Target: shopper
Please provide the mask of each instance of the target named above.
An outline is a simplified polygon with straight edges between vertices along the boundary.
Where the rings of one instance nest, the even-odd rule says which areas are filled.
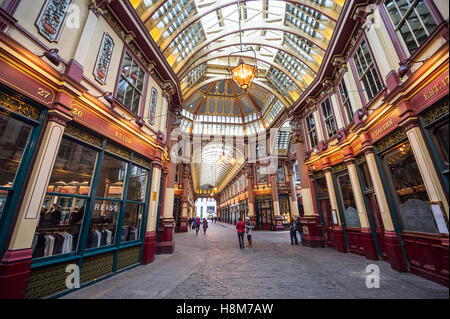
[[[296,220],[292,219],[289,226],[290,233],[291,245],[294,245],[294,239],[295,241],[295,245],[298,245],[297,232],[297,224]]]
[[[237,224],[236,225],[237,232],[239,241],[240,249],[243,249],[244,247],[244,239],[245,225],[241,218],[239,218],[239,220]]]
[[[199,217],[197,217],[194,222],[195,224],[196,234],[197,236],[200,228],[201,222],[201,221]]]
[[[300,217],[297,217],[297,228],[299,235],[299,242],[302,242],[302,228],[301,224]]]
[[[248,218],[247,216],[245,226],[247,237],[249,247],[252,248],[252,231],[254,228],[254,226],[250,220],[249,216]]]
[[[208,227],[208,223],[206,218],[204,218],[203,221],[203,227],[204,235],[206,235],[206,231]]]

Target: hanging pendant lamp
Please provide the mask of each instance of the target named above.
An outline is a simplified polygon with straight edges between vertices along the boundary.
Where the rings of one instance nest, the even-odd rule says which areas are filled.
[[[238,0],[239,33],[240,41],[240,51],[232,52],[228,57],[228,68],[231,78],[242,90],[246,90],[250,87],[251,81],[257,77],[257,64],[256,53],[252,47],[244,49],[242,49],[242,42],[241,19],[241,10],[240,1]],[[242,57],[239,58],[239,62],[237,66],[232,67],[230,63],[230,57],[237,53],[242,53],[249,52],[252,51],[254,55],[254,63],[252,64],[246,63]]]

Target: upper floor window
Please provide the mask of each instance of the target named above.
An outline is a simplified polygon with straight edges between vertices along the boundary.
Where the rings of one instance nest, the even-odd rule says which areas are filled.
[[[284,169],[283,165],[278,165],[277,176],[278,174],[278,181],[280,182],[284,182],[285,180]]]
[[[349,97],[349,95],[345,84],[343,78],[340,83],[338,85],[339,93],[341,98],[342,106],[345,111],[347,118],[348,122],[354,121],[353,120],[353,112]]]
[[[364,90],[369,101],[373,99],[377,93],[381,90],[382,86],[379,79],[376,71],[374,62],[370,53],[369,48],[365,40],[364,39],[356,51],[356,52],[353,58],[361,85],[363,86]]]
[[[306,118],[307,129],[307,133],[308,133],[311,145],[311,148],[315,148],[316,147],[318,143],[316,130],[315,127],[315,123],[313,113],[310,113]]]
[[[145,72],[131,56],[127,52],[124,57],[120,79],[118,87],[117,96],[117,100],[125,106],[134,113],[138,113],[141,102],[145,76]]]
[[[322,113],[326,128],[327,129],[327,133],[329,138],[337,134],[336,123],[335,125],[334,117],[330,101],[328,98],[323,101],[321,105],[322,109]]]
[[[429,10],[426,5],[424,0],[387,0],[384,4],[396,31],[402,38],[410,54],[413,54],[435,29],[437,26]]]

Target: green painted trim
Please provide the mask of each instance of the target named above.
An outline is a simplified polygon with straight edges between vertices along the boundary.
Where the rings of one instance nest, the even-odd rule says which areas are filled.
[[[338,196],[338,191],[336,177],[335,173],[332,172],[332,178],[333,186],[335,194],[338,204],[338,212],[341,220],[341,226],[343,230],[345,239],[346,245],[348,252],[350,252],[350,249],[348,241],[348,237],[346,227],[346,222],[344,214],[343,213],[343,204],[342,204],[340,196]],[[343,224],[342,226],[342,221],[344,221],[345,223],[345,227]],[[345,170],[340,170],[339,173],[343,172]],[[346,168],[348,175],[348,169]]]

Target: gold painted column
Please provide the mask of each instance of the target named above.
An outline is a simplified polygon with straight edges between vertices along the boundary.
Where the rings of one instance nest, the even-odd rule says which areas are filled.
[[[142,256],[142,264],[147,264],[153,262],[155,257],[156,245],[157,232],[156,228],[157,220],[157,215],[159,200],[161,194],[159,192],[160,188],[162,168],[162,164],[157,162],[153,162],[152,176],[150,194],[149,205],[147,217],[146,231],[144,241]]]
[[[183,184],[183,189],[182,210],[179,222],[178,231],[179,232],[187,232],[188,228],[187,224],[188,214],[188,193],[190,177],[190,169],[189,165],[184,165]]]
[[[288,164],[288,173],[290,192],[290,196],[289,194],[290,199],[290,203],[292,218],[296,218],[299,217],[299,213],[297,197],[296,188],[296,183],[295,185],[296,179],[295,169],[294,167],[295,163],[293,160],[292,162]]]
[[[416,118],[410,118],[401,124],[405,130],[415,158],[427,191],[430,201],[435,202],[441,202],[444,210],[442,213],[449,217],[449,205],[445,193],[434,165],[431,156],[427,147],[426,142],[418,122]]]
[[[370,145],[365,151],[365,155],[370,175],[374,188],[378,206],[382,220],[384,229],[383,238],[384,244],[386,249],[386,253],[392,268],[398,271],[407,271],[407,265],[400,244],[400,239],[395,229],[388,202],[386,191],[382,182],[380,174],[373,149]]]
[[[305,147],[303,135],[301,129],[302,129],[301,120],[298,115],[295,115],[291,122],[291,128],[293,132],[291,142],[295,145],[297,162],[300,177],[301,193],[302,202],[304,211],[304,215],[301,219],[302,230],[303,232],[302,245],[310,247],[325,247],[322,228],[319,215],[314,208],[314,201],[310,182],[308,174],[308,170],[305,164],[306,161],[305,156]]]
[[[48,111],[47,119],[35,160],[30,170],[28,182],[24,185],[23,198],[18,204],[17,220],[11,237],[6,244],[8,248],[0,261],[0,298],[16,298],[23,299],[25,294],[31,272],[32,254],[32,243],[38,223],[41,209],[58,152],[65,128],[67,122],[71,120],[70,111],[64,107],[56,106],[55,108]]]
[[[367,259],[374,260],[378,260],[378,253],[376,247],[375,240],[370,224],[368,217],[368,213],[365,205],[364,198],[358,176],[356,165],[353,158],[346,161],[348,171],[357,208],[358,212],[358,216],[360,221],[361,227],[361,243],[357,243],[364,248],[364,254]]]
[[[336,248],[339,252],[348,253],[347,246],[344,231],[343,224],[339,212],[339,208],[333,181],[333,179],[330,166],[323,169],[324,170],[330,202],[331,208],[331,215],[333,219],[333,224],[332,229],[334,236]]]
[[[277,174],[271,174],[270,177],[271,189],[272,193],[273,211],[273,220],[274,226],[273,230],[279,231],[284,230],[282,219],[280,212],[279,204],[278,191],[278,181]]]
[[[254,205],[253,183],[254,176],[253,178],[254,167],[253,164],[248,164],[247,169],[247,175],[246,175],[248,183],[248,206],[249,212],[248,210],[248,215],[253,223],[256,223],[256,217]]]

